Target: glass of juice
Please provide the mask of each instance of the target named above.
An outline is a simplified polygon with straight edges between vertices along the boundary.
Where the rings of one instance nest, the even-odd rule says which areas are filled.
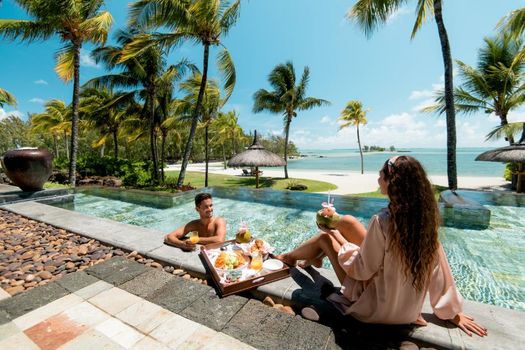
[[[250,268],[257,271],[261,270],[263,266],[263,258],[260,252],[257,252],[251,255],[251,259]]]
[[[200,241],[198,240],[200,240],[198,231],[192,231],[189,236],[189,239],[191,243],[196,244]]]

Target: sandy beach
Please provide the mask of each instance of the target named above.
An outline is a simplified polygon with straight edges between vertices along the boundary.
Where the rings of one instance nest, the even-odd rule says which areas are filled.
[[[359,172],[341,171],[333,171],[299,170],[289,169],[288,172],[290,178],[301,178],[328,182],[337,186],[337,190],[332,190],[331,193],[338,194],[348,194],[370,192],[375,191],[378,187],[377,182],[378,172],[360,174]],[[458,187],[462,189],[482,189],[500,187],[508,183],[501,177],[486,177],[458,176]],[[242,170],[231,168],[224,169],[222,163],[219,162],[209,163],[209,173],[241,176]],[[284,171],[282,167],[272,169],[265,169],[262,176],[280,178],[284,177]],[[444,186],[448,185],[447,177],[443,175],[434,175],[429,177],[433,184]],[[205,172],[205,163],[196,163],[188,165],[188,171],[192,171]],[[167,170],[180,170],[180,164],[168,166]]]

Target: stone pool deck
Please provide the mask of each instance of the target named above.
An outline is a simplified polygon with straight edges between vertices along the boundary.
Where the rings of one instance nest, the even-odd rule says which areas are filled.
[[[421,328],[364,325],[347,319],[342,320],[319,299],[321,285],[328,283],[338,284],[333,271],[310,269],[306,270],[294,269],[290,278],[262,286],[246,295],[218,299],[210,287],[193,283],[197,288],[206,289],[210,296],[216,308],[227,309],[232,299],[254,296],[259,299],[267,295],[284,304],[300,307],[313,304],[322,311],[321,324],[284,314],[267,307],[254,300],[247,300],[229,319],[235,321],[238,314],[243,320],[234,322],[234,331],[224,333],[237,338],[241,341],[257,348],[328,348],[346,348],[354,346],[368,348],[398,347],[402,341],[411,341],[413,346],[428,346],[436,348],[473,349],[518,349],[524,341],[525,313],[469,301],[465,305],[465,311],[490,330],[487,338],[469,337],[457,329],[432,317],[429,305],[423,311],[430,325]],[[88,216],[36,202],[22,202],[4,205],[0,208],[74,232],[129,251],[137,251],[142,255],[161,261],[186,270],[198,277],[205,277],[205,269],[196,253],[185,253],[161,243],[164,233],[153,230]],[[178,284],[176,289],[165,295],[194,294],[190,285]],[[143,284],[162,289],[163,279],[159,278]],[[184,312],[185,309],[173,309],[159,301],[160,305],[172,312]],[[33,289],[9,300],[21,299]],[[287,340],[282,344],[277,342],[280,337]],[[212,319],[212,311],[203,313]],[[11,315],[8,310],[9,320],[20,315]],[[316,333],[322,334],[318,340],[314,340]],[[207,321],[194,320],[206,326]],[[229,327],[218,329],[209,327],[220,332]],[[47,286],[34,288],[35,291]],[[150,296],[144,294],[146,301]],[[4,309],[1,303],[0,312]]]

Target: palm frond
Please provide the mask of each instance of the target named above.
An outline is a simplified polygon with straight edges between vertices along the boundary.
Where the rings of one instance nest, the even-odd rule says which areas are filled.
[[[525,7],[522,7],[513,11],[503,18],[498,22],[497,27],[503,32],[508,32],[512,34],[516,38],[521,36],[525,31]]]
[[[0,19],[0,35],[9,40],[14,40],[18,38],[22,40],[31,42],[37,40],[44,40],[49,38],[56,33],[56,28],[51,24],[44,22],[38,22],[26,20],[16,20]]]
[[[241,6],[240,0],[236,0],[234,3],[225,10],[220,21],[220,25],[221,31],[223,35],[227,35],[231,27],[235,24],[239,17],[240,11],[240,4]]]
[[[493,140],[497,140],[502,138],[511,136],[515,136],[522,132],[523,126],[525,122],[512,122],[514,123],[509,123],[505,125],[501,125],[496,127],[487,134],[485,141]]]
[[[416,18],[411,35],[411,39],[413,39],[418,31],[426,20],[428,16],[432,16],[434,12],[433,7],[434,0],[418,0],[416,7]]]
[[[95,43],[105,43],[107,39],[107,36],[113,22],[113,18],[109,12],[106,11],[101,13],[94,17],[89,18],[80,24],[79,29],[83,34],[83,38],[87,41]]]
[[[56,60],[55,71],[60,78],[64,81],[69,81],[73,78],[74,72],[74,63],[75,51],[77,48],[72,45],[67,45],[59,51],[56,55]]]
[[[220,71],[223,76],[225,96],[224,96],[222,104],[223,105],[227,102],[234,90],[236,82],[236,72],[234,64],[232,59],[227,49],[223,48],[217,55],[217,65]]]
[[[0,107],[3,107],[4,104],[14,106],[16,106],[17,102],[15,96],[10,93],[7,90],[0,88]]]
[[[346,16],[350,20],[355,21],[364,32],[367,37],[370,37],[376,29],[378,25],[386,22],[390,17],[406,0],[359,0],[349,11]]]

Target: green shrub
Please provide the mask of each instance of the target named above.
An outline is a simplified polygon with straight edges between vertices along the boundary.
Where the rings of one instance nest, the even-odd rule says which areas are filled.
[[[517,163],[507,163],[504,172],[504,179],[507,181],[512,181],[512,173],[514,173],[518,171],[518,167]]]

